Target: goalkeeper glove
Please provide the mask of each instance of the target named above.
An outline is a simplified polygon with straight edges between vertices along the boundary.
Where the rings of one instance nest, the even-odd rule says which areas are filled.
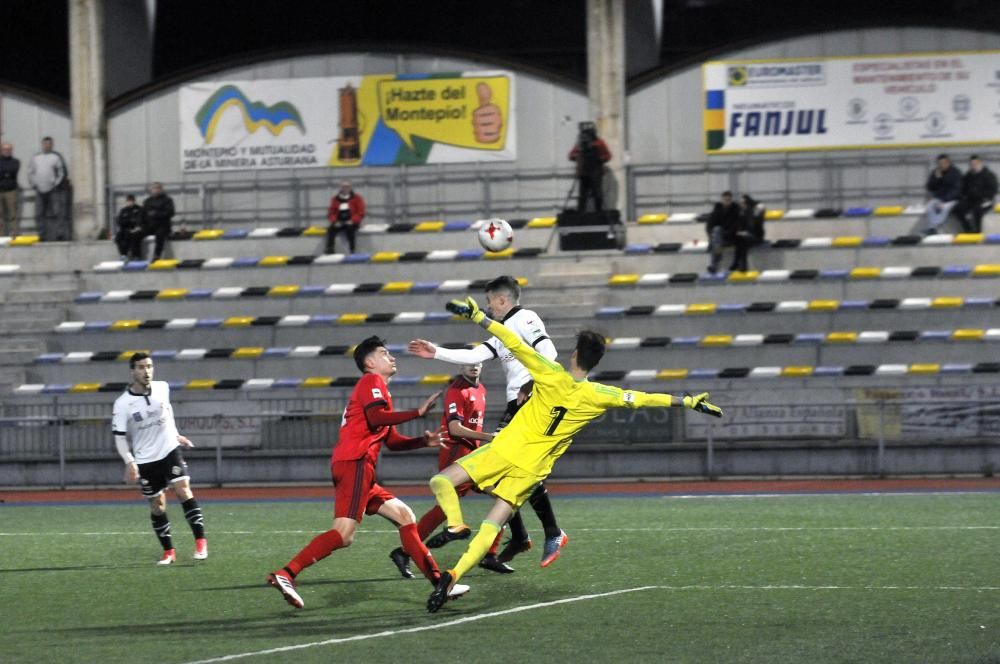
[[[717,417],[721,417],[723,413],[722,409],[715,405],[707,401],[709,394],[707,391],[693,396],[689,395],[685,395],[682,402],[684,407],[691,409],[695,411]]]
[[[446,308],[449,312],[468,319],[475,323],[479,323],[485,318],[485,314],[480,310],[474,298],[470,296],[463,300],[452,300],[446,304]]]

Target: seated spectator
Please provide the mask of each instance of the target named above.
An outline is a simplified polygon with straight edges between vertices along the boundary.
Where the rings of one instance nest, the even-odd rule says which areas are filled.
[[[925,187],[931,198],[926,205],[927,225],[925,234],[935,234],[938,228],[948,217],[953,207],[957,204],[961,189],[962,176],[960,172],[951,162],[947,154],[942,154],[937,157],[937,166],[929,175]]]
[[[142,260],[142,243],[146,233],[146,226],[143,208],[137,205],[135,197],[131,194],[126,197],[125,206],[121,208],[116,219],[117,228],[114,239],[122,260]]]
[[[721,194],[720,201],[715,204],[706,224],[706,231],[708,238],[711,261],[707,269],[711,273],[717,273],[724,246],[733,246],[740,221],[740,211],[738,205],[734,202],[732,192],[725,191]]]
[[[339,192],[332,197],[328,211],[328,219],[330,223],[327,232],[325,254],[334,254],[335,238],[340,232],[344,232],[347,238],[349,253],[355,253],[356,233],[365,216],[365,203],[363,198],[353,190],[350,182],[345,181],[340,184]]]
[[[765,213],[765,206],[754,199],[749,195],[743,194],[739,206],[739,220],[735,237],[735,254],[730,270],[745,272],[749,270],[747,261],[749,249],[763,242],[765,233],[764,229]]]
[[[962,177],[961,192],[958,204],[954,207],[954,212],[959,219],[965,232],[972,233],[980,233],[982,229],[982,219],[985,213],[992,208],[998,189],[997,177],[989,168],[984,165],[978,155],[971,155],[968,172]]]
[[[170,236],[172,229],[172,219],[175,213],[174,203],[169,195],[165,194],[162,184],[158,182],[153,182],[149,190],[150,195],[144,201],[143,208],[146,224],[144,235],[155,235],[155,242],[154,261],[159,260],[162,256],[165,243]]]

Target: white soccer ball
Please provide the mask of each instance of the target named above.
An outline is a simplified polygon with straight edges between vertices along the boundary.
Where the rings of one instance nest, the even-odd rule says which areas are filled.
[[[513,239],[513,229],[506,220],[498,218],[482,220],[478,232],[478,238],[480,243],[483,248],[490,252],[499,252],[504,250],[511,246]]]

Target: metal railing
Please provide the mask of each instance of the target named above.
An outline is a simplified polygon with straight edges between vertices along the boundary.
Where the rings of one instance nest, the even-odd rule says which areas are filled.
[[[711,478],[732,472],[731,463],[719,462],[722,457],[767,458],[765,475],[779,474],[793,447],[801,457],[826,458],[834,450],[839,456],[813,465],[813,472],[823,474],[868,474],[879,476],[903,466],[908,472],[943,473],[939,458],[943,451],[975,449],[950,471],[991,474],[1000,468],[1000,405],[995,401],[923,401],[888,399],[872,401],[731,404],[723,420],[667,409],[611,410],[577,435],[575,453],[614,454],[621,475],[643,475],[641,453],[700,455],[697,473]],[[177,403],[178,428],[198,445],[190,454],[204,467],[209,459],[215,470],[202,473],[202,481],[274,481],[305,481],[317,478],[285,471],[279,479],[272,471],[272,459],[327,456],[338,434],[346,391],[341,397],[322,399],[263,399],[245,403],[247,408],[234,408],[233,402]],[[93,482],[95,464],[119,473],[109,422],[110,403],[80,403],[54,397],[51,401],[4,406],[0,420],[0,486],[25,483],[15,466],[49,467],[47,484],[62,486]],[[423,429],[437,427],[439,413],[398,427],[403,435],[418,435]],[[398,409],[416,408],[422,398],[405,396],[395,399]],[[84,479],[73,468],[90,463],[91,469]],[[502,412],[491,408],[486,421],[497,422]],[[924,460],[912,461],[921,449],[929,450]],[[423,465],[412,479],[423,480]],[[639,455],[630,463],[630,452]]]

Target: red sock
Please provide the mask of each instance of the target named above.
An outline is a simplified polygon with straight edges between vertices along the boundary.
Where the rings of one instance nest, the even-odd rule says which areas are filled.
[[[488,551],[488,555],[496,555],[505,527],[501,527],[497,534],[497,535],[493,542]]]
[[[440,577],[440,572],[430,552],[424,544],[418,533],[416,523],[399,527],[400,539],[404,550],[418,567],[425,577],[433,583]]]
[[[426,540],[445,520],[445,516],[443,510],[436,505],[421,517],[417,524],[417,531],[421,541]]]
[[[330,555],[333,551],[344,546],[342,535],[336,530],[332,529],[317,536],[305,547],[286,565],[286,569],[291,572],[293,576],[298,574],[303,569]]]

